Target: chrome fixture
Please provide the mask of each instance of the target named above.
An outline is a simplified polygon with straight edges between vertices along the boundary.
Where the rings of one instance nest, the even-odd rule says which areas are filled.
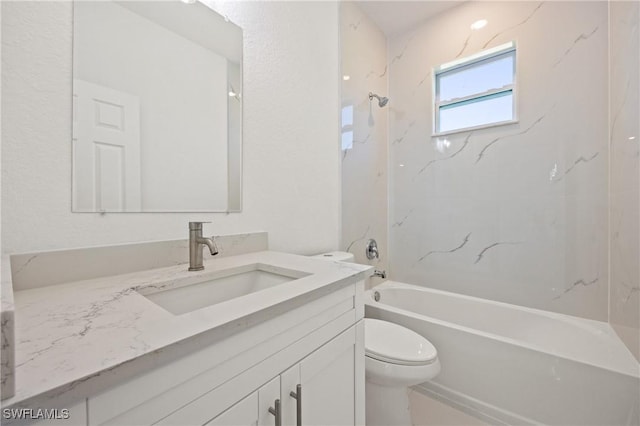
[[[386,279],[386,271],[384,270],[374,270],[374,272],[372,276],[376,276],[382,278],[382,279]]]
[[[282,424],[282,414],[281,403],[280,399],[275,399],[274,403],[274,407],[269,407],[268,412],[274,416],[275,418],[275,426],[281,426]]]
[[[302,426],[302,386],[301,384],[297,384],[295,393],[294,391],[290,391],[290,396],[295,399],[296,399],[296,426]]]
[[[370,102],[374,98],[378,99],[378,104],[380,108],[385,107],[389,100],[387,97],[381,97],[378,95],[371,92],[369,92],[369,98]]]
[[[369,239],[371,240],[368,240],[365,248],[365,252],[367,259],[371,260],[380,258],[379,257],[378,249],[377,246],[377,242],[373,239]]]
[[[203,255],[201,245],[205,245],[208,247],[211,254],[213,256],[218,254],[218,250],[214,241],[213,237],[209,238],[202,237],[202,227],[203,223],[211,223],[209,222],[189,222],[189,258],[190,262],[189,271],[198,271],[204,269],[203,262]]]
[[[374,299],[376,302],[380,301],[380,293],[377,291],[375,291],[374,294]]]

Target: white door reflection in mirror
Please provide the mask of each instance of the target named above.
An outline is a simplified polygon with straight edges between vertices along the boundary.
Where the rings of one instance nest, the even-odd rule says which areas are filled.
[[[140,180],[140,140],[139,97],[76,79],[74,85],[73,157],[75,182],[74,211],[97,211],[102,212],[139,211],[141,207]]]
[[[96,104],[87,104],[79,97],[74,99],[74,128],[93,141],[91,149],[78,141],[73,153],[73,212],[225,212],[241,210],[242,54],[242,30],[201,2],[186,4],[178,0],[151,1],[74,1],[74,37],[73,50],[74,96],[88,90],[99,92],[90,96]],[[125,94],[138,99],[137,152],[133,151],[131,136],[137,131],[129,126],[132,106],[120,103],[134,101]],[[97,113],[102,121],[96,121]]]

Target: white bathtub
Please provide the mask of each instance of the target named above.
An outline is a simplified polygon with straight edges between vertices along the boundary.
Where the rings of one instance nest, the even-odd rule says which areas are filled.
[[[386,282],[366,292],[366,317],[388,320],[405,326],[427,337],[437,348],[442,366],[441,374],[432,381],[419,386],[419,390],[495,424],[604,425],[638,425],[640,421],[640,366],[607,324],[589,320],[390,281]],[[373,299],[376,291],[380,297],[378,303]]]

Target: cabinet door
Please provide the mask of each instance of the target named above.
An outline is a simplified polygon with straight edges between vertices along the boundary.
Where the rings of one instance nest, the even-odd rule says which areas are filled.
[[[297,423],[298,408],[297,399],[298,385],[301,388],[300,369],[300,364],[296,364],[281,374],[281,394],[282,402],[281,406],[282,410],[282,426],[295,426]],[[295,397],[291,395],[293,391]],[[300,388],[300,394],[302,392]]]
[[[258,392],[254,392],[233,406],[205,425],[206,426],[227,426],[232,425],[253,426],[257,426],[258,422]]]
[[[314,352],[300,362],[300,379],[302,399],[302,422],[303,426],[322,425],[354,425],[356,421],[356,407],[355,402],[356,396],[356,334],[355,327],[352,327]],[[283,395],[289,395],[290,390],[283,388]]]
[[[276,426],[276,420],[275,413],[270,412],[270,409],[274,411],[276,410],[276,401],[280,402],[280,375],[263,386],[258,391],[258,426]],[[280,414],[281,416],[281,408],[278,408]]]
[[[275,426],[275,414],[270,412],[270,407],[275,412],[275,401],[280,399],[280,377],[276,377],[256,391],[243,399],[212,420],[205,424],[205,426]]]

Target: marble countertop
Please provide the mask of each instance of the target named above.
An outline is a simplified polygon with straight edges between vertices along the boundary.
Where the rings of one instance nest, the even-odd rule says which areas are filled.
[[[243,330],[239,325],[243,319],[258,313],[280,312],[290,304],[319,297],[320,291],[332,284],[338,286],[364,278],[369,266],[321,260],[307,257],[270,251],[257,252],[205,261],[205,271],[188,272],[185,264],[120,275],[73,282],[15,292],[15,395],[1,402],[3,407],[17,406],[28,407],[43,403],[76,390],[111,385],[136,372],[131,368],[146,368],[158,362],[167,348],[172,348],[172,357],[180,349],[178,344],[205,337],[208,342],[215,341],[215,332],[232,325],[235,332]],[[265,265],[304,272],[310,275],[277,286],[180,315],[175,315],[163,309],[139,293],[157,285],[168,286],[186,279],[213,279],[223,271],[253,264]]]

